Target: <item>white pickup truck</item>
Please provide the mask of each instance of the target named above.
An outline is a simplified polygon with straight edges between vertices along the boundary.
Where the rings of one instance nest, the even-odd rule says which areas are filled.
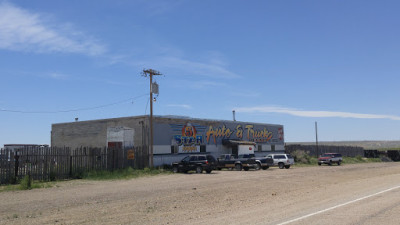
[[[273,159],[273,166],[277,166],[281,169],[285,168],[288,169],[289,169],[291,165],[294,165],[294,158],[289,154],[270,154],[265,157]]]

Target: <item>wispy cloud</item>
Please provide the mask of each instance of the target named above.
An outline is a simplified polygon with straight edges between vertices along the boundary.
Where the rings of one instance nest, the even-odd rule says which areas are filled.
[[[238,112],[251,113],[274,113],[287,114],[295,116],[304,117],[312,117],[316,118],[329,117],[349,118],[366,119],[381,119],[400,120],[400,116],[387,115],[371,114],[355,113],[347,112],[325,111],[311,111],[295,109],[290,108],[278,107],[264,106],[266,107],[241,107],[234,109]]]
[[[185,104],[170,104],[166,106],[170,107],[174,107],[188,109],[192,109],[192,106]]]
[[[230,95],[236,97],[251,98],[260,97],[261,95],[261,93],[255,92],[249,92],[245,93],[241,92],[231,92]]]
[[[68,76],[64,74],[53,72],[54,73],[50,73],[46,76],[48,77],[59,80],[64,80],[68,78]]]
[[[193,89],[201,90],[209,88],[221,87],[226,86],[226,84],[222,82],[208,81],[201,80],[197,81],[181,81],[178,87],[180,87],[184,86],[188,88]]]
[[[177,57],[164,57],[160,59],[160,63],[165,67],[167,67],[182,70],[183,74],[187,73],[194,74],[201,76],[216,78],[240,78],[241,76],[229,70],[224,66],[219,64],[195,61],[181,58]]]
[[[50,53],[54,52],[69,53],[75,53],[93,56],[101,55],[106,52],[106,47],[94,39],[89,37],[82,32],[73,28],[69,25],[65,25],[55,24],[45,20],[40,14],[31,12],[17,7],[7,2],[2,2],[0,5],[0,48],[15,51],[22,51],[40,53]]]

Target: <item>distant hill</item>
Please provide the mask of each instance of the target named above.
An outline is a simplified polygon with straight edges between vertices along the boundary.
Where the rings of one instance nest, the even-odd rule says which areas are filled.
[[[333,142],[318,142],[319,145],[323,145],[344,146],[353,146],[362,147],[365,149],[372,149],[376,150],[383,149],[400,149],[400,141],[335,141]],[[315,142],[286,142],[287,145],[293,144],[308,145],[315,145]]]

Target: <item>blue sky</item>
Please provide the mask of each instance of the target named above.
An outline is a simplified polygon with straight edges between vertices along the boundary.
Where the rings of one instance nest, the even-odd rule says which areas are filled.
[[[205,0],[201,1],[130,1],[126,0],[100,1],[6,1],[0,0],[0,79],[2,93],[0,97],[0,145],[14,143],[50,144],[51,123],[73,122],[77,116],[79,121],[149,114],[149,79],[141,76],[141,70],[150,68],[158,70],[164,74],[156,78],[161,90],[154,105],[154,115],[178,115],[198,118],[231,120],[234,109],[238,121],[284,124],[286,142],[315,140],[314,122],[318,122],[318,137],[322,141],[365,140],[400,140],[399,74],[400,68],[400,18],[398,1],[266,1]]]

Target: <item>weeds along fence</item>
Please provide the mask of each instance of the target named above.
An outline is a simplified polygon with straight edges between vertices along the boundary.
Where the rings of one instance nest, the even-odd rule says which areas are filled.
[[[142,169],[148,166],[148,159],[147,146],[142,147],[128,148],[99,148],[83,147],[76,149],[52,147],[27,147],[13,150],[7,149],[0,149],[0,184],[6,184],[15,183],[28,174],[34,180],[46,181],[60,179],[81,178],[85,172],[96,170],[106,170],[111,171],[131,167],[137,169]]]
[[[284,150],[288,153],[291,153],[297,150],[305,151],[306,152],[310,155],[312,156],[316,156],[320,155],[324,153],[339,153],[345,156],[349,157],[364,156],[364,148],[360,147],[352,146],[341,146],[319,145],[318,147],[318,151],[316,145],[286,145]]]

